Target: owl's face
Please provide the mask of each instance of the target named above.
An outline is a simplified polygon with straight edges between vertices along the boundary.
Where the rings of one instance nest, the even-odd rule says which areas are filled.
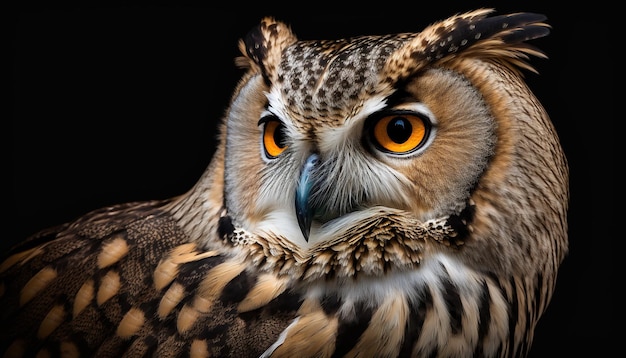
[[[426,263],[450,259],[460,265],[482,271],[527,272],[554,270],[555,264],[541,259],[549,256],[555,242],[564,245],[568,190],[566,162],[548,115],[523,80],[521,69],[534,70],[523,60],[541,53],[524,42],[548,34],[542,16],[518,14],[487,19],[488,9],[455,16],[425,28],[422,32],[321,41],[299,41],[286,25],[267,17],[239,43],[243,56],[237,63],[247,69],[236,89],[222,127],[219,163],[223,163],[223,188],[225,208],[238,231],[236,242],[255,243],[243,250],[266,269],[295,277],[325,278],[384,275],[391,268],[418,273]]]
[[[397,37],[372,37],[353,39],[349,47],[346,42],[296,42],[286,47],[275,60],[276,75],[267,82],[259,70],[244,79],[228,114],[226,133],[226,182],[227,206],[246,229],[260,236],[280,236],[297,247],[306,248],[331,240],[337,230],[348,231],[351,225],[358,225],[363,218],[396,211],[420,221],[456,213],[466,205],[471,188],[476,184],[492,153],[495,140],[495,123],[488,106],[474,86],[461,73],[443,68],[425,69],[392,86],[382,80],[380,73],[391,53],[412,38],[406,35]]]

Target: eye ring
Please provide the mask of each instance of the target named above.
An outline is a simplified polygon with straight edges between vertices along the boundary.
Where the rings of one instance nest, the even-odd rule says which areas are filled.
[[[420,148],[426,143],[429,136],[431,124],[422,114],[411,111],[390,111],[374,118],[370,126],[370,139],[377,149],[383,152],[391,154],[408,154],[413,152]]]
[[[263,125],[262,142],[264,151],[267,157],[271,159],[278,157],[287,147],[286,142],[286,137],[284,124],[274,115],[270,115],[262,118],[258,123]]]

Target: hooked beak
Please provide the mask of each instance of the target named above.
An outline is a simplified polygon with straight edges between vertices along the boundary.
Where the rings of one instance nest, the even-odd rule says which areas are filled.
[[[301,171],[295,197],[295,206],[298,223],[301,231],[306,241],[308,242],[314,209],[310,207],[309,202],[310,193],[313,186],[313,181],[311,176],[312,170],[316,167],[319,162],[319,156],[316,154],[311,154],[306,160]]]

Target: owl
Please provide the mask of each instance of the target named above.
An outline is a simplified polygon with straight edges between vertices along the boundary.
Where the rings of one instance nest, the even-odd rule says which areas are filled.
[[[320,40],[299,40],[287,23],[267,16],[238,42],[241,56],[234,61],[243,73],[220,122],[217,148],[207,169],[188,191],[170,199],[126,203],[95,210],[67,223],[38,232],[12,248],[0,261],[1,348],[5,357],[48,356],[144,357],[520,357],[530,353],[535,328],[551,301],[559,268],[568,251],[567,218],[569,195],[567,161],[549,116],[525,82],[523,73],[535,71],[529,58],[547,56],[528,42],[550,34],[545,15],[530,13],[495,14],[495,9],[481,8],[434,22],[419,32]]]

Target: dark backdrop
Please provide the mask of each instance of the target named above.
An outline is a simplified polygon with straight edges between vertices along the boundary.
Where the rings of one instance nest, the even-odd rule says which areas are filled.
[[[494,7],[500,12],[528,11],[545,13],[553,27],[551,36],[532,42],[546,52],[550,59],[531,59],[540,74],[527,73],[527,80],[552,117],[569,160],[571,171],[570,252],[563,265],[553,301],[538,327],[533,356],[606,353],[612,337],[610,319],[617,311],[610,290],[617,286],[610,271],[614,254],[611,206],[606,200],[613,201],[613,118],[610,106],[614,67],[607,15],[614,11],[593,3],[594,8],[560,8],[527,1],[511,2],[483,2],[458,5],[383,3],[355,13],[329,12],[312,9],[252,9],[242,4],[222,5],[218,8],[162,5],[147,7],[26,6],[13,12],[13,59],[12,199],[5,203],[11,215],[9,224],[13,231],[0,239],[0,249],[6,250],[11,244],[44,227],[70,220],[97,207],[128,201],[164,198],[184,193],[195,183],[210,161],[214,148],[215,127],[241,74],[232,61],[238,55],[237,42],[263,15],[272,15],[291,24],[296,34],[303,39],[327,38],[419,30],[430,23],[456,13],[481,6]]]

